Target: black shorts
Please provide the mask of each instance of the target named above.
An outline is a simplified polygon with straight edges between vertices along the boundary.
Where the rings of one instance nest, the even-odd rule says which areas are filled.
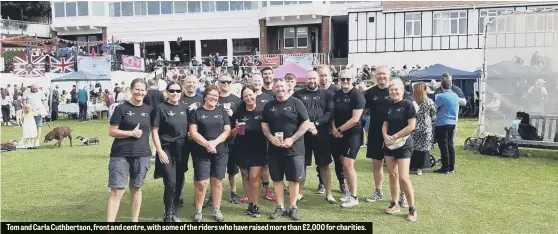
[[[260,153],[244,153],[246,154],[238,153],[234,153],[237,154],[233,157],[235,158],[240,169],[248,169],[251,167],[261,167],[267,164],[267,152],[264,152]]]
[[[227,174],[232,175],[234,176],[240,172],[239,167],[237,164],[237,161],[235,153],[233,152],[231,152],[228,160],[227,167]],[[233,145],[230,140],[229,143],[229,149],[232,151],[233,149]]]
[[[403,147],[393,150],[391,150],[386,147],[384,149],[385,156],[391,156],[397,159],[410,159],[413,153],[413,147]]]
[[[227,164],[229,157],[228,153],[219,153],[214,155],[207,153],[196,152],[192,154],[192,158],[194,166],[194,171],[195,181],[201,181],[206,180],[210,178],[216,178],[221,179],[225,178]]]
[[[378,123],[374,123],[370,122],[370,128],[368,133],[367,152],[366,157],[371,159],[378,160],[383,160],[385,155],[384,150],[384,141],[381,128],[381,124],[379,127]]]
[[[315,159],[316,165],[320,167],[324,167],[329,165],[333,162],[331,151],[330,140],[330,136],[327,130],[324,132],[319,132],[315,136],[310,133],[305,134],[304,138],[305,150],[305,166],[312,166],[312,154]]]
[[[275,155],[270,155],[268,159],[268,165],[271,179],[275,182],[283,181],[285,177],[287,181],[294,182],[299,182],[305,180],[305,176],[304,155],[289,156]]]
[[[359,128],[351,131],[354,131],[350,133],[343,133],[343,138],[335,138],[334,142],[332,142],[332,151],[334,157],[338,157],[342,156],[348,158],[355,159],[357,156],[361,146],[362,129]]]
[[[109,166],[109,181],[108,186],[109,188],[122,189],[129,185],[130,188],[141,188],[144,184],[147,173],[151,165],[151,157],[110,157]]]

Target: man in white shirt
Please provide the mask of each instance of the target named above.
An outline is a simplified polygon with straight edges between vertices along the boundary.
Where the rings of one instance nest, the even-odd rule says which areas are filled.
[[[23,94],[23,105],[31,108],[35,114],[35,120],[37,128],[37,134],[36,143],[35,147],[39,146],[40,136],[41,138],[41,133],[42,121],[43,117],[48,116],[49,109],[47,101],[47,97],[39,89],[39,85],[36,83],[31,86],[31,89]]]

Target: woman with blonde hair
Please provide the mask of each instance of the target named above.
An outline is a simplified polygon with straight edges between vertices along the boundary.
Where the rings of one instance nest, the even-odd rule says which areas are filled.
[[[414,143],[414,148],[410,164],[411,171],[416,171],[417,175],[422,175],[422,169],[430,167],[429,152],[432,148],[433,136],[433,131],[432,124],[436,117],[436,105],[428,96],[427,88],[425,82],[421,82],[414,85],[413,97],[419,106],[416,118],[416,128],[412,135]]]

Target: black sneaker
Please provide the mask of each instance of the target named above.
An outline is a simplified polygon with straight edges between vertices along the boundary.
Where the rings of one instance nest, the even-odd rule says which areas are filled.
[[[248,207],[245,212],[246,215],[251,216],[253,213],[253,203],[249,203],[248,206]]]
[[[172,214],[165,214],[164,219],[163,217],[163,222],[167,223],[174,222],[173,219]]]
[[[274,212],[274,213],[269,216],[270,219],[277,219],[282,217],[286,215],[286,210],[281,207],[282,206],[277,206]]]
[[[212,195],[211,193],[206,203],[203,207],[204,208],[208,207],[212,207],[213,205],[213,200]]]
[[[324,194],[325,192],[325,188],[323,184],[319,184],[315,192],[317,194]]]
[[[241,202],[240,198],[238,197],[237,193],[232,193],[231,191],[230,198],[231,202],[234,204],[240,204]]]
[[[295,206],[293,206],[290,210],[289,214],[292,219],[296,221],[296,220],[300,220],[300,217],[298,213],[298,208]]]
[[[252,212],[251,216],[254,217],[260,217],[261,215],[261,208],[259,206],[255,205],[252,208]]]

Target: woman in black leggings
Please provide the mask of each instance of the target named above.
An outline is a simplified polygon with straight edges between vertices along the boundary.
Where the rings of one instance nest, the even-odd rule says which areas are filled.
[[[1,93],[1,105],[2,117],[3,121],[2,125],[6,125],[7,126],[10,120],[10,113],[11,97],[8,92],[7,90],[3,89],[0,91]]]
[[[177,216],[177,210],[179,206],[180,195],[184,184],[184,174],[187,170],[188,156],[188,143],[187,139],[188,135],[188,122],[187,118],[188,112],[188,107],[184,103],[180,101],[182,93],[182,87],[177,81],[172,81],[167,84],[166,90],[169,96],[166,101],[157,105],[153,121],[153,140],[156,150],[157,159],[155,163],[155,171],[154,175],[155,179],[163,177],[164,186],[164,194],[163,194],[165,209],[164,222],[180,222]]]

